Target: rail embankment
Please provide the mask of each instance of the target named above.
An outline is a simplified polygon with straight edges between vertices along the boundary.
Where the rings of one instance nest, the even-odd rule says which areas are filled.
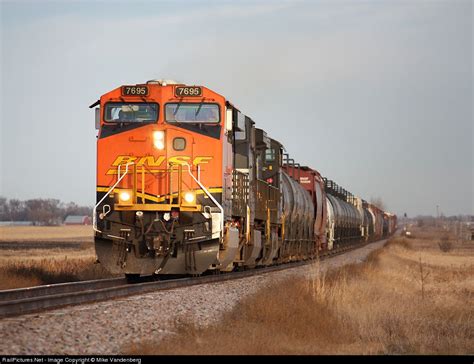
[[[425,228],[412,231],[412,238],[395,237],[382,249],[372,252],[363,263],[346,265],[326,272],[316,263],[311,267],[310,274],[305,276],[292,276],[281,282],[277,282],[244,299],[218,322],[204,328],[184,320],[175,323],[174,334],[161,340],[145,339],[140,343],[127,348],[128,352],[136,354],[461,354],[474,353],[474,243],[470,242],[458,242],[439,230]]]

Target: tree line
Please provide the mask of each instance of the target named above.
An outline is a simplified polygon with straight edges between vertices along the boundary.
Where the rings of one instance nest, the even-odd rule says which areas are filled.
[[[29,221],[36,225],[58,225],[62,224],[68,215],[81,215],[92,216],[92,207],[88,206],[80,206],[73,202],[65,203],[57,199],[31,199],[27,200],[11,199],[0,197],[0,221]]]

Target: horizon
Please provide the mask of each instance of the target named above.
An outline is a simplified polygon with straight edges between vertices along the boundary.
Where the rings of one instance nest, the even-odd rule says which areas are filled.
[[[465,218],[467,217],[474,218],[474,214],[456,214],[446,215],[443,211],[439,211],[439,217],[435,216],[437,215],[423,214],[413,215],[411,216],[407,214],[407,217],[404,217],[404,213],[400,214],[397,214],[398,219],[404,219],[427,218],[453,218],[460,217]],[[70,204],[76,204],[78,208],[93,208],[95,204],[89,205],[83,205],[78,203],[74,201],[65,201],[55,198],[34,197],[26,200],[17,199],[24,202],[31,200],[47,200],[49,199],[58,200],[60,205],[61,204],[65,205]],[[4,196],[0,196],[0,199],[5,198],[8,200],[6,201],[13,200]],[[392,212],[387,210],[386,210],[386,212]]]

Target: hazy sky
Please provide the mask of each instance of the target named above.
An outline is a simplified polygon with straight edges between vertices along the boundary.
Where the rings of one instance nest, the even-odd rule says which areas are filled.
[[[303,165],[309,165],[355,194],[367,199],[380,196],[391,211],[410,214],[436,214],[436,204],[444,214],[473,213],[473,153],[473,6],[471,1],[313,1],[182,2],[137,1],[1,2],[1,122],[0,195],[11,198],[51,197],[93,206],[95,197],[95,147],[94,112],[87,107],[105,93],[123,84],[141,83],[154,78],[176,79],[184,83],[204,85],[226,96],[271,136],[283,143],[290,154]]]

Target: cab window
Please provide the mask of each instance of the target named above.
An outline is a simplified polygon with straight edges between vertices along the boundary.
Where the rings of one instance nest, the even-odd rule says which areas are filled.
[[[108,103],[105,105],[104,116],[104,121],[111,123],[152,123],[157,121],[159,112],[159,106],[155,103]]]
[[[215,124],[220,123],[219,106],[215,104],[193,103],[170,103],[165,105],[165,118],[168,123],[204,123]]]
[[[274,162],[276,158],[275,151],[274,149],[266,149],[265,156],[265,160],[267,163],[270,162]]]

